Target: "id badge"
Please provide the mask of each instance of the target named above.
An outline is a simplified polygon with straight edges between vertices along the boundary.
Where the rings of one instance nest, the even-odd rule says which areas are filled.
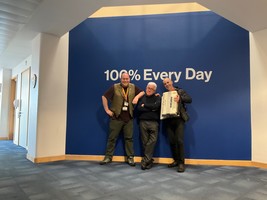
[[[123,107],[122,108],[123,111],[127,111],[128,109],[129,108],[125,106]]]
[[[129,103],[126,101],[124,101],[124,106],[127,107],[129,106]]]

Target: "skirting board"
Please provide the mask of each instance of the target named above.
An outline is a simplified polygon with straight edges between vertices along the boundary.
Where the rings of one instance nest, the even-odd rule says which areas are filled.
[[[185,164],[192,165],[208,165],[229,166],[243,166],[250,167],[267,168],[267,163],[263,163],[245,160],[217,160],[197,159],[185,159]],[[28,159],[35,163],[43,163],[56,161],[67,160],[91,161],[95,161],[98,162],[102,160],[103,160],[104,156],[94,155],[71,155],[67,155],[55,156],[51,157],[31,158],[31,157],[27,155],[27,159]],[[164,164],[168,164],[172,162],[174,160],[171,158],[154,158],[154,162],[157,163]],[[126,161],[126,157],[122,156],[113,156],[113,162],[124,162]],[[140,157],[135,157],[135,162],[140,163],[142,158]]]
[[[66,160],[66,156],[64,155],[58,156],[44,157],[38,158],[34,158],[27,154],[27,156],[26,156],[28,160],[32,161],[34,163],[44,163],[58,161]]]

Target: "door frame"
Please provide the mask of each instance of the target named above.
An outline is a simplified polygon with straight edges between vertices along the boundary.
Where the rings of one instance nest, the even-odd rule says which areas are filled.
[[[14,102],[16,99],[16,95],[17,81],[17,77],[18,79],[17,75],[16,77],[11,79],[10,95],[9,118],[9,129],[8,140],[13,140],[14,138],[15,127],[16,117],[16,109],[14,103]]]

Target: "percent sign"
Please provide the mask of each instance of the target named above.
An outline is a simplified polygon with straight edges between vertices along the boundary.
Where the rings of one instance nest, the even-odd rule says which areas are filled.
[[[140,74],[138,74],[138,70],[129,70],[129,72],[128,72],[131,77],[131,81],[132,80],[136,79],[134,80],[139,81],[141,78]]]

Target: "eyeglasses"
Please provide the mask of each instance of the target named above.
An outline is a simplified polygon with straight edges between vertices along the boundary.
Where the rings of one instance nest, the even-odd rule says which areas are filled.
[[[149,87],[147,87],[147,89],[155,91],[154,90],[156,89]]]

